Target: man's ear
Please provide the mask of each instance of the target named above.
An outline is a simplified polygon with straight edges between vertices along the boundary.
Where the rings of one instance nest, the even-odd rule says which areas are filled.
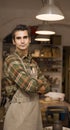
[[[14,46],[15,44],[15,42],[13,38],[12,42]]]
[[[30,38],[30,44],[31,42],[31,36]]]

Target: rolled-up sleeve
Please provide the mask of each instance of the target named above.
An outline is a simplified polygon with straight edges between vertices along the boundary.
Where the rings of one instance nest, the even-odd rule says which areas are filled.
[[[38,73],[38,77],[43,83],[45,88],[45,92],[49,92],[51,89],[50,85],[51,87],[51,85],[49,81],[44,75],[38,66],[37,67]]]

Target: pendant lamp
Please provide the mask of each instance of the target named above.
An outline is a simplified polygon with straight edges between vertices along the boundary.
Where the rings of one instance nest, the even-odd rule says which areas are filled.
[[[37,38],[36,36],[35,41],[42,41],[47,42],[45,41],[50,41],[50,38],[45,35],[37,35]]]
[[[42,7],[42,8],[36,16],[37,19],[45,21],[58,21],[64,19],[64,16],[61,10],[54,4],[54,0],[48,0],[48,3]]]
[[[52,28],[47,22],[47,24],[43,22],[43,24],[39,25],[39,26],[36,31],[35,33],[38,34],[47,35],[51,35],[55,34],[55,30],[54,32]]]

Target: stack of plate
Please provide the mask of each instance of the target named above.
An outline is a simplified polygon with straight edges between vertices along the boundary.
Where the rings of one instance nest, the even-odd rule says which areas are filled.
[[[54,92],[50,92],[46,94],[45,95],[45,101],[64,101],[65,94],[64,93]]]

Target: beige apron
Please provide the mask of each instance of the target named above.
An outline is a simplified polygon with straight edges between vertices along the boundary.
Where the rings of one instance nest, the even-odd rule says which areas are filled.
[[[16,94],[14,96],[12,102],[9,107],[5,117],[4,126],[4,130],[43,130],[42,127],[41,112],[40,113],[39,98],[37,94],[36,94],[30,97],[24,93],[23,95],[19,90],[18,90]]]

